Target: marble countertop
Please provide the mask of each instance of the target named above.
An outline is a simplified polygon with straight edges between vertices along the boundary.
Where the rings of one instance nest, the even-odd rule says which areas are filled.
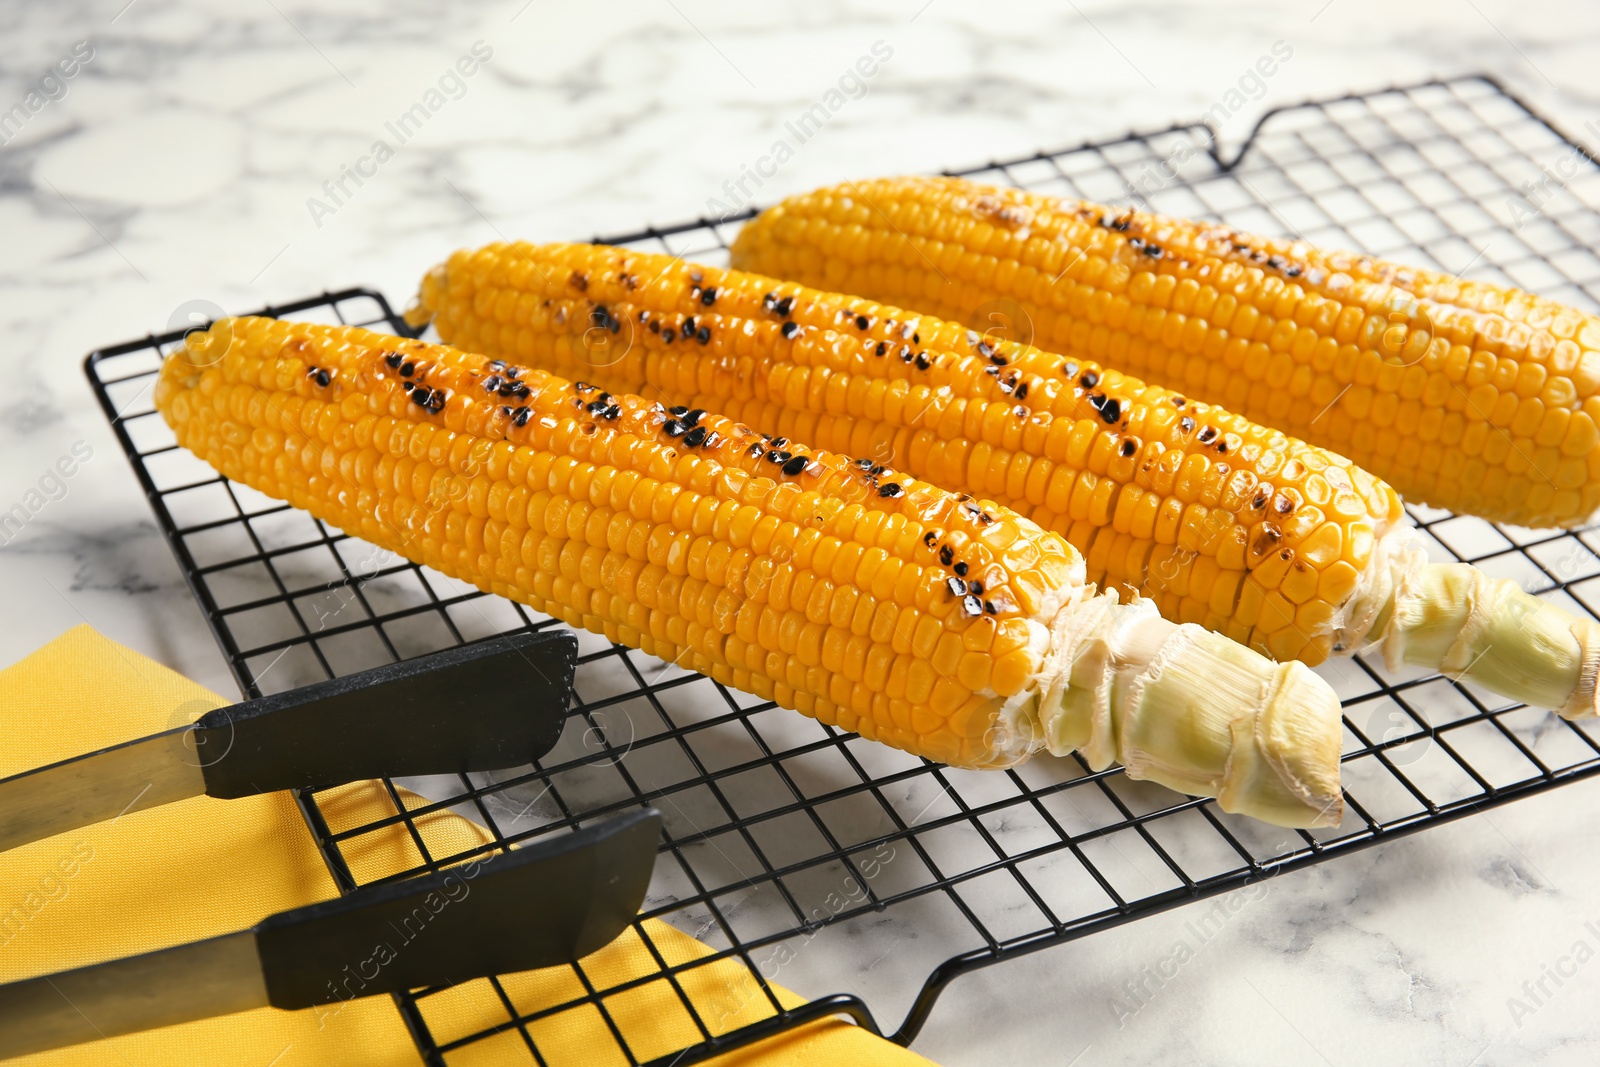
[[[840,178],[956,167],[1192,118],[1209,109],[1277,41],[1294,54],[1225,125],[1236,138],[1271,104],[1459,73],[1489,71],[1574,134],[1600,115],[1600,5],[1479,0],[1414,6],[1363,0],[1238,0],[1200,5],[826,0],[783,15],[757,5],[661,0],[582,5],[533,0],[457,4],[63,0],[0,7],[0,112],[23,101],[27,119],[0,134],[0,506],[19,500],[61,455],[92,453],[66,487],[0,555],[0,664],[83,622],[226,693],[234,686],[79,369],[90,348],[164,329],[187,301],[206,300],[236,312],[347,285],[370,285],[403,302],[421,269],[453,248],[506,236],[573,239],[693,218],[739,195],[759,202]],[[1600,1060],[1599,966],[1572,965],[1578,941],[1600,948],[1600,859],[1586,809],[1600,789],[1591,781],[1272,881],[1127,1021],[1112,1009],[1119,985],[1171,951],[1197,909],[1183,909],[957,980],[914,1047],[945,1064],[1070,1063],[1588,1064]],[[771,147],[782,122],[812,105],[878,42],[891,54],[823,129],[769,176],[737,184]],[[373,141],[446,76],[442,106],[387,159],[372,160]],[[847,967],[783,977],[809,995],[855,988]],[[1530,1013],[1526,986],[1547,992]]]

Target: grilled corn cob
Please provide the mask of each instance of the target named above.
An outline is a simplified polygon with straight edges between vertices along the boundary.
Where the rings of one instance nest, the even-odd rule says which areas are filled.
[[[1101,368],[875,303],[655,255],[597,246],[516,244],[458,253],[425,277],[412,321],[432,321],[446,341],[470,349],[727,415],[770,432],[901,466],[917,478],[1002,502],[1065,537],[1086,556],[1088,579],[1151,597],[1169,620],[1203,625],[1281,659],[1318,662],[1329,653],[1381,643],[1387,659],[1469,678],[1500,694],[1576,716],[1593,714],[1600,627],[1461,564],[1430,565],[1392,490],[1348,460],[1217,409]]]
[[[1600,318],[1525,293],[1341,252],[1321,252],[1300,242],[1247,236],[1227,227],[942,178],[911,178],[851,183],[788,199],[743,227],[733,248],[734,266],[917,309],[985,328],[991,315],[1021,318],[1039,347],[1089,358],[1197,397],[1342,454],[1393,484],[1406,499],[1527,526],[1576,526],[1600,504]]]
[[[347,328],[239,318],[196,333],[165,362],[154,398],[180,443],[230,477],[300,507],[351,534],[585,628],[842,727],[933,759],[968,766],[1008,766],[1041,747],[1082,753],[1097,768],[1120,758],[1132,775],[1219,799],[1224,807],[1288,826],[1338,823],[1339,708],[1331,689],[1301,664],[1279,665],[1203,629],[1163,621],[1151,604],[1086,587],[1082,557],[1066,542],[998,506],[948,492],[880,465],[775,442],[722,416],[670,411],[660,404],[449,348]]]

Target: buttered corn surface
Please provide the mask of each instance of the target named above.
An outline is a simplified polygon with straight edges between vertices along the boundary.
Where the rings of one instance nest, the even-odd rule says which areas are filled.
[[[1573,526],[1600,508],[1600,318],[1525,292],[1343,252],[1324,252],[1298,241],[1251,236],[1224,226],[945,178],[897,178],[851,183],[789,198],[744,226],[733,247],[734,266],[917,309],[987,330],[998,319],[1042,348],[1093,361],[1215,404],[1346,456],[1389,482],[1408,500],[1528,526]]]
[[[1330,652],[1380,643],[1392,665],[1410,664],[1466,677],[1510,698],[1592,715],[1600,627],[1466,565],[1431,565],[1393,490],[1348,460],[1225,411],[1083,361],[988,336],[931,316],[738,271],[715,270],[666,257],[598,246],[499,244],[458,254],[425,276],[413,321],[433,320],[443,337],[466,348],[533,363],[619,391],[646,391],[670,403],[726,413],[768,432],[874,458],[951,489],[998,499],[1069,539],[1086,557],[1088,577],[1150,596],[1171,620],[1202,624],[1276,658],[1318,662]]]
[[[940,489],[885,464],[847,458],[764,435],[719,414],[648,400],[493,358],[349,328],[240,318],[193,335],[163,366],[155,401],[181,443],[228,476],[301,507],[349,533],[562,619],[840,726],[936,760],[970,766],[1008,765],[1039,749],[1082,752],[1098,768],[1120,758],[1131,774],[1220,799],[1224,807],[1300,827],[1338,821],[1339,714],[1333,692],[1301,664],[1277,665],[1223,638],[1161,619],[1149,603],[1097,595],[1084,581],[1082,558],[1068,542],[998,505]]]
[[[1088,579],[1149,595],[1169,619],[1200,624],[1276,656],[1320,663],[1333,647],[1336,616],[1371,561],[1375,537],[1402,517],[1395,492],[1345,459],[1218,409],[1083,361],[975,333],[953,322],[742,272],[715,270],[652,255],[594,246],[517,244],[460,253],[424,283],[422,305],[446,340],[464,348],[529,361],[559,373],[719,411],[763,430],[895,464],[938,485],[999,500],[1068,539],[1087,559]]]

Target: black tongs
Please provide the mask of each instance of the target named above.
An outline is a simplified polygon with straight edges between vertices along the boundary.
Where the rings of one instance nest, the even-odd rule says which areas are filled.
[[[574,833],[543,838],[507,853],[270,916],[250,929],[157,951],[0,985],[0,1059],[260,1007],[303,1009],[372,995],[568,963],[609,943],[633,920],[646,893],[660,833],[661,815],[647,808]]]
[[[512,634],[213,710],[192,724],[0,779],[0,851],[124,814],[203,794],[231,799],[291,788],[317,789],[363,779],[500,769],[529,763],[554,747],[566,718],[577,653],[577,639],[569,630]]]

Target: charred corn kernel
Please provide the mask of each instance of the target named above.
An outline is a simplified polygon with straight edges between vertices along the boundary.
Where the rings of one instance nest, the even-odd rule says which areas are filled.
[[[1258,238],[1222,226],[944,178],[901,178],[852,183],[790,198],[745,225],[732,248],[734,266],[918,309],[987,330],[1008,321],[1040,347],[1110,364],[1348,456],[1392,483],[1406,498],[1524,526],[1579,525],[1600,507],[1600,477],[1588,461],[1600,448],[1594,401],[1600,400],[1600,318],[1531,294],[1348,253],[1319,251],[1298,241]],[[1436,438],[1443,412],[1459,415],[1466,428],[1463,455],[1483,457],[1480,463],[1450,463],[1450,451],[1421,447]]]
[[[1097,768],[1120,758],[1133,774],[1223,799],[1224,807],[1290,826],[1328,825],[1339,820],[1339,706],[1331,690],[1299,663],[1276,665],[1195,627],[1167,623],[1147,602],[1097,594],[1085,581],[1082,557],[1065,541],[1001,506],[943,490],[907,473],[758,433],[724,416],[664,404],[497,359],[345,327],[238,318],[194,336],[165,362],[154,396],[181,444],[231,478],[301,507],[350,534],[537,609],[906,751],[962,766],[1005,766],[1073,737]],[[477,515],[479,501],[508,499],[518,489],[529,493],[523,526]],[[396,477],[365,488],[349,479],[339,461],[376,470],[392,462]],[[522,309],[521,294],[509,290],[482,306]],[[674,322],[684,341],[699,345],[697,330]],[[1213,671],[1226,676],[1218,687],[1195,683]]]
[[[1391,659],[1480,677],[1474,660],[1429,641],[1409,642],[1409,629],[1440,613],[1460,621],[1473,610],[1474,583],[1419,580],[1426,562],[1392,489],[1346,459],[1218,409],[1100,367],[870,301],[610,247],[517,244],[459,253],[425,278],[414,321],[432,320],[446,340],[505,359],[502,324],[479,313],[509,291],[550,306],[549,326],[527,337],[532,358],[549,370],[598,382],[603,388],[662,396],[679,419],[716,411],[770,432],[780,472],[801,463],[789,439],[806,434],[820,446],[866,454],[858,462],[868,474],[893,461],[917,477],[975,497],[992,496],[1063,537],[1084,556],[1088,580],[1149,597],[1170,621],[1202,623],[1274,656],[1312,662],[1381,641]],[[1521,681],[1495,667],[1501,694],[1576,712],[1592,710],[1594,668],[1584,668],[1585,648],[1600,650],[1600,628],[1518,592],[1505,594],[1505,610],[1542,620],[1514,644],[1528,650],[1530,671]],[[893,560],[857,583],[874,597],[926,611],[912,596],[920,579]],[[1004,630],[989,649],[996,662],[990,681],[1002,694],[1015,678],[1000,669],[1008,653],[1026,643]],[[1042,596],[1032,577],[1013,577],[1011,594],[1028,606]],[[896,652],[914,651],[911,627],[891,631]],[[1470,597],[1450,605],[1416,603],[1424,594]],[[1495,628],[1481,621],[1461,635],[1471,645]],[[959,578],[986,587],[991,577],[970,569]],[[1027,495],[1042,480],[1048,484],[1040,503]],[[1556,632],[1552,648],[1531,647]]]

